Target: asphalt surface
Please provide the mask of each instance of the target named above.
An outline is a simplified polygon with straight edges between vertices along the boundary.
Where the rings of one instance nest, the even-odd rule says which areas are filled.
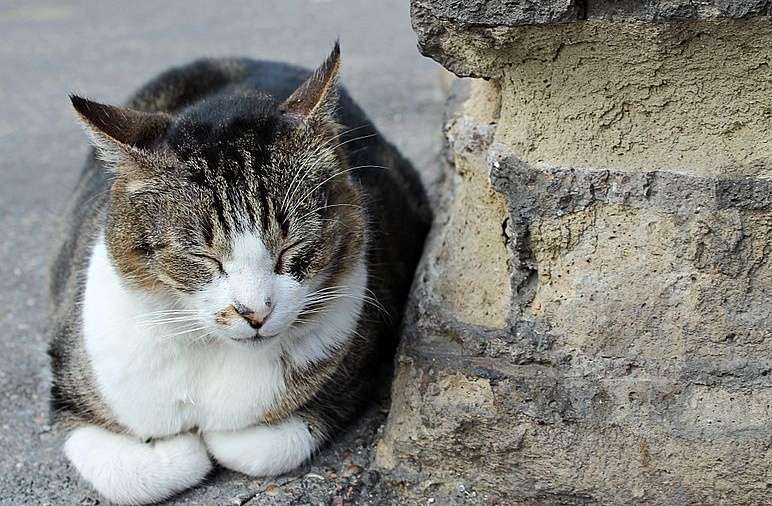
[[[343,83],[383,132],[415,163],[430,184],[434,177],[433,162],[439,150],[442,96],[438,66],[418,54],[409,25],[408,0],[292,0],[213,2],[14,1],[0,2],[0,238],[0,439],[0,504],[98,504],[98,498],[81,484],[61,456],[62,434],[49,426],[47,404],[49,375],[46,353],[47,264],[52,251],[54,231],[88,149],[86,139],[68,107],[67,92],[76,91],[103,101],[121,102],[137,87],[164,69],[203,56],[251,56],[314,66],[326,56],[336,37],[340,37],[343,55]],[[371,437],[384,414],[376,408],[360,427],[322,455],[307,474],[280,479],[278,491],[264,482],[217,472],[205,485],[172,501],[178,504],[295,504],[336,502],[340,496],[346,503],[380,502],[377,473],[362,472],[369,458]]]

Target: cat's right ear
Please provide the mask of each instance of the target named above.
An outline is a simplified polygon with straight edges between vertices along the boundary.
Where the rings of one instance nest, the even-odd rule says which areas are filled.
[[[135,154],[147,149],[166,132],[171,122],[171,116],[164,113],[151,113],[97,103],[76,95],[70,95],[71,103],[94,145],[103,159],[116,165]]]
[[[338,96],[337,83],[340,66],[340,43],[336,41],[333,50],[324,62],[313,72],[311,76],[296,89],[280,106],[280,111],[297,121],[305,121],[314,116],[332,119]]]

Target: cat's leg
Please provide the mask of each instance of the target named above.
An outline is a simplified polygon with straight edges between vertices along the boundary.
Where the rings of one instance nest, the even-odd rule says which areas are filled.
[[[252,476],[274,476],[297,468],[313,454],[323,441],[321,436],[312,432],[304,419],[294,414],[283,421],[270,425],[258,425],[235,431],[214,431],[203,434],[206,445],[214,458],[225,467]]]
[[[146,504],[160,501],[197,484],[205,477],[212,467],[207,451],[200,437],[189,433],[146,443],[127,435],[118,434],[93,425],[87,425],[74,429],[66,441],[64,449],[66,456],[83,477],[101,494],[112,502],[120,504]]]

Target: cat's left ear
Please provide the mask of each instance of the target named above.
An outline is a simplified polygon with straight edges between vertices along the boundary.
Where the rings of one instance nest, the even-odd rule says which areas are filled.
[[[332,119],[338,98],[337,82],[340,65],[340,51],[339,42],[336,41],[334,48],[324,63],[317,68],[310,77],[281,104],[280,109],[283,113],[302,121],[315,117],[325,117]]]
[[[169,114],[155,112],[150,113],[98,103],[72,94],[70,99],[74,108],[87,131],[93,143],[100,152],[103,158],[114,161],[118,161],[135,151],[148,148],[165,133],[171,122],[172,118]]]

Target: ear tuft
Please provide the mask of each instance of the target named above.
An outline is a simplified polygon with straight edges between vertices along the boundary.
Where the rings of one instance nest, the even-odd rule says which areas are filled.
[[[104,149],[106,144],[117,144],[112,148],[121,147],[146,148],[163,135],[171,121],[171,117],[164,113],[152,113],[144,112],[102,104],[71,94],[70,99],[73,107],[96,145]]]
[[[304,120],[318,114],[332,115],[337,102],[337,82],[340,65],[340,50],[339,41],[336,41],[333,50],[327,58],[300,87],[295,90],[282,104],[280,108],[282,112],[298,116]]]

